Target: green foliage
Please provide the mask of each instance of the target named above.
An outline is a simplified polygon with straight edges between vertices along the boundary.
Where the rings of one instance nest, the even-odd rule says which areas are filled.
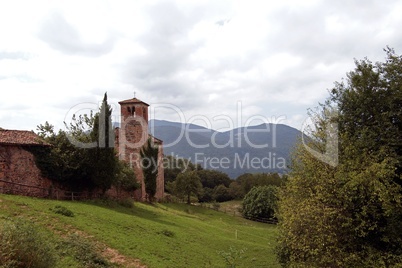
[[[215,201],[212,203],[212,209],[217,210],[215,211],[219,211],[220,207],[220,203],[219,203]]]
[[[107,101],[106,92],[99,112],[95,114],[74,115],[69,125],[66,125],[68,132],[61,130],[55,134],[53,126],[47,122],[43,125],[37,127],[38,135],[45,139],[51,146],[47,147],[33,147],[28,149],[35,155],[35,160],[43,175],[64,185],[71,190],[78,191],[100,189],[105,193],[114,184],[131,189],[137,186],[133,184],[127,186],[127,181],[123,177],[128,174],[124,166],[120,164],[113,147],[114,145],[114,136],[111,131],[111,115],[112,111]],[[95,148],[87,148],[89,143]],[[77,143],[82,143],[79,147]]]
[[[146,191],[148,200],[152,202],[156,192],[156,184],[158,173],[158,157],[159,147],[153,145],[151,138],[149,138],[146,145],[142,148],[140,154],[142,161],[142,168],[144,176],[145,190]]]
[[[248,250],[245,248],[239,250],[234,247],[230,246],[228,251],[219,251],[218,253],[225,261],[227,267],[230,268],[234,268],[238,267],[240,261],[243,257],[244,253]]]
[[[197,174],[200,178],[201,183],[204,188],[206,187],[212,189],[220,185],[224,185],[225,187],[229,187],[229,186],[232,181],[227,174],[224,173],[220,171],[214,170],[199,170],[198,169]]]
[[[52,209],[49,209],[52,211],[57,214],[60,214],[64,216],[70,217],[74,217],[74,213],[70,210],[63,206],[57,205]]]
[[[114,180],[113,184],[117,189],[119,191],[122,189],[126,191],[131,192],[136,190],[140,188],[141,184],[137,182],[135,174],[133,170],[127,163],[123,161],[119,161],[118,164],[118,173],[115,180]]]
[[[159,232],[157,233],[160,234],[161,234],[168,237],[174,237],[175,235],[176,234],[172,231],[165,229]]]
[[[163,158],[164,168],[164,172],[165,190],[170,193],[169,188],[167,185],[170,182],[174,182],[177,176],[181,173],[186,172],[184,171],[202,170],[202,169],[201,165],[197,164],[197,165],[194,164],[190,161],[188,159],[176,158],[172,156],[166,156]]]
[[[229,190],[225,185],[221,184],[221,185],[216,186],[213,192],[213,198],[218,202],[223,202],[228,201],[233,199],[229,192]]]
[[[200,191],[199,196],[199,202],[207,203],[210,202],[214,201],[214,189],[208,188],[209,187],[205,187]]]
[[[132,208],[134,207],[134,203],[132,199],[128,198],[124,199],[118,199],[117,202],[119,205],[127,208]]]
[[[313,157],[301,144],[296,149],[293,156],[290,178],[280,193],[279,214],[281,232],[278,249],[278,257],[283,266],[290,267],[398,267],[402,261],[402,227],[400,223],[402,219],[402,180],[401,176],[402,162],[402,57],[395,54],[393,50],[388,48],[386,62],[373,64],[368,60],[356,61],[356,69],[347,74],[347,80],[341,83],[336,83],[329,99],[315,115],[315,125],[310,134],[311,139],[308,145],[323,154],[328,138],[325,134],[330,123],[337,123],[339,127],[339,166],[333,167]],[[336,106],[340,110],[337,118],[329,118],[327,111]]]
[[[114,267],[106,259],[99,254],[94,244],[88,241],[88,240],[77,234],[72,234],[65,240],[61,243],[60,247],[64,249],[65,253],[73,255],[75,259],[85,267],[91,268]]]
[[[46,234],[30,223],[20,220],[2,219],[0,222],[0,267],[8,267],[47,268],[47,267],[51,268],[55,266],[56,262],[56,256],[54,248],[52,247]]]
[[[270,185],[271,186],[262,186],[254,187],[248,192],[244,198],[243,202],[243,206],[242,213],[245,218],[258,221],[265,221],[275,219],[275,213],[277,209],[278,196],[277,195],[278,187]]]
[[[174,183],[175,193],[179,196],[187,197],[187,203],[190,204],[191,202],[191,195],[197,195],[201,192],[202,188],[202,183],[201,185],[200,179],[196,171],[186,171],[188,172],[181,173],[177,176],[176,180]]]
[[[112,185],[116,179],[116,173],[118,175],[119,161],[114,150],[114,131],[108,131],[112,129],[112,123],[111,118],[112,110],[107,101],[107,95],[105,92],[104,98],[99,113],[96,114],[93,119],[93,127],[90,133],[91,140],[95,142],[97,146],[88,150],[87,153],[88,154],[87,159],[89,163],[89,177],[96,187],[101,189],[105,193]]]
[[[233,199],[243,199],[246,194],[255,186],[263,186],[268,185],[279,186],[283,184],[286,180],[286,175],[281,176],[277,173],[245,173],[237,178],[229,187],[232,195]]]

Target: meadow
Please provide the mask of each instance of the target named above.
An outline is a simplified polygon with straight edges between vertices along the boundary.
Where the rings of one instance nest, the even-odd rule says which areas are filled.
[[[94,245],[97,251],[116,266],[127,267],[227,267],[231,259],[237,267],[279,267],[274,254],[277,232],[277,226],[249,221],[229,214],[202,207],[183,204],[171,203],[145,204],[137,202],[132,205],[126,202],[121,204],[108,200],[82,201],[59,201],[9,195],[0,195],[0,218],[21,218],[33,223],[49,233],[56,243],[74,235],[86,243]],[[58,262],[58,267],[86,267],[75,258],[64,252]],[[56,207],[63,207],[75,215],[71,218],[54,212]],[[58,252],[63,252],[63,248],[59,245]]]

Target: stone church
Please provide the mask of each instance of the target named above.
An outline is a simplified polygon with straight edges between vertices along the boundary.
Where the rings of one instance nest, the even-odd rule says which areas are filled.
[[[158,166],[157,185],[155,197],[158,200],[162,199],[164,194],[164,180],[163,157],[163,142],[148,133],[148,104],[136,98],[134,98],[119,102],[121,109],[121,117],[120,128],[115,128],[115,147],[118,151],[119,159],[129,163],[134,170],[138,181],[141,183],[141,189],[136,191],[136,199],[144,200],[146,196],[145,189],[144,176],[142,170],[142,163],[140,157],[140,152],[143,145],[147,143],[148,138],[150,138],[153,144],[159,148],[158,155]]]
[[[35,164],[35,157],[27,148],[34,146],[50,146],[43,141],[33,131],[10,130],[0,129],[0,193],[9,193],[40,197],[55,197],[54,193],[63,192],[62,188],[57,185],[49,179],[42,176],[40,171]],[[115,137],[115,149],[119,156],[119,159],[125,161],[133,168],[137,181],[141,183],[141,188],[132,193],[123,193],[113,187],[106,193],[112,197],[126,197],[130,196],[142,201],[146,198],[144,178],[140,156],[140,152],[143,145],[147,143],[148,138],[152,139],[153,144],[158,147],[158,169],[157,186],[155,197],[158,200],[162,199],[164,195],[163,145],[162,141],[154,137],[148,133],[148,104],[136,98],[119,102],[121,109],[121,120],[120,127],[114,129]]]

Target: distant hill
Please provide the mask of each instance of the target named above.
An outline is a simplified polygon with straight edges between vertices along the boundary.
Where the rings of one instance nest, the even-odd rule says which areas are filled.
[[[149,123],[149,129],[150,133],[164,142],[164,151],[165,155],[171,155],[188,159],[197,164],[201,164],[204,168],[219,170],[228,174],[231,178],[235,178],[244,173],[267,172],[276,172],[283,173],[287,172],[287,166],[289,163],[289,156],[292,148],[301,134],[298,130],[289,126],[281,124],[263,124],[255,126],[237,128],[230,131],[220,132],[197,125],[166,121],[162,120],[151,120]]]

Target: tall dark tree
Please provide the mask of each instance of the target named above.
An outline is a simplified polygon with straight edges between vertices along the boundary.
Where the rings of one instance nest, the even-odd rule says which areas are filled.
[[[156,191],[157,184],[158,168],[158,157],[159,147],[153,145],[151,138],[149,138],[146,144],[142,148],[140,153],[141,159],[141,163],[144,176],[145,190],[147,195],[147,199],[152,202],[154,198]]]
[[[114,133],[112,130],[112,122],[111,118],[112,110],[107,101],[107,95],[105,92],[100,111],[94,117],[93,129],[90,135],[93,142],[96,141],[97,145],[95,148],[89,149],[89,157],[88,161],[92,163],[90,167],[91,171],[91,179],[95,185],[105,193],[110,188],[114,181],[115,181],[118,167],[118,159],[114,150]]]
[[[327,164],[309,153],[302,144],[295,150],[292,165],[292,171],[284,188],[280,194],[279,208],[280,234],[278,253],[283,266],[289,267],[395,267],[402,262],[402,186],[401,170],[402,164],[402,57],[395,54],[393,50],[388,48],[386,61],[374,64],[368,60],[356,61],[356,68],[347,75],[346,81],[335,84],[330,97],[316,116],[316,124],[311,133],[311,139],[308,145],[321,153],[325,153],[325,144],[334,138],[326,130],[336,122],[339,128],[339,165]],[[331,116],[326,111],[338,108],[338,117]]]

